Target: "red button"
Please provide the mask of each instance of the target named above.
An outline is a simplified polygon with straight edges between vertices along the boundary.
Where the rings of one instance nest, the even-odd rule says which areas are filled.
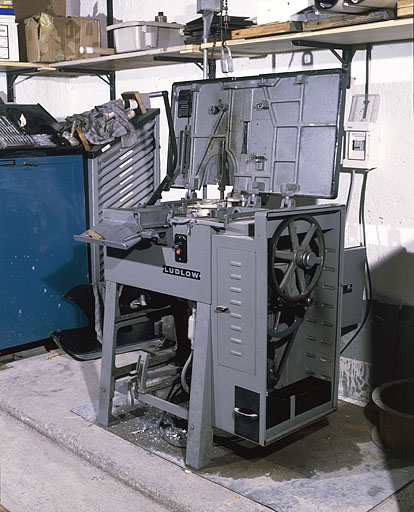
[[[179,255],[181,254],[181,250],[180,249],[176,249],[176,254]]]

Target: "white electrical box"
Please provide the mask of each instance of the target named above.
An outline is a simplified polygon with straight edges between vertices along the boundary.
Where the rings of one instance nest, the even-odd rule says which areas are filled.
[[[378,166],[379,144],[379,127],[376,121],[378,113],[380,95],[353,95],[349,121],[345,123],[344,127],[345,135],[344,152],[342,166],[346,168],[365,169],[370,169]]]

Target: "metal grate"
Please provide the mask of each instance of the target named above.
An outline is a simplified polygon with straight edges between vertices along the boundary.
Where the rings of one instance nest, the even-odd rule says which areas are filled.
[[[35,141],[33,139],[30,135],[25,134],[20,130],[6,117],[1,115],[0,118],[0,148],[7,148],[32,147],[35,145]]]
[[[103,219],[103,211],[107,208],[131,208],[146,202],[159,182],[159,120],[158,113],[136,130],[138,137],[138,144],[128,148],[121,148],[121,141],[115,141],[101,149],[99,156],[88,160],[89,190],[90,225],[95,225]],[[99,246],[91,246],[91,277],[93,282],[99,282],[104,280],[104,271],[103,248]]]

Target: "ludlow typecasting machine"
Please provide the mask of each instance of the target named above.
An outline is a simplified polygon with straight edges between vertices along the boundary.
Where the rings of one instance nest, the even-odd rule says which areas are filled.
[[[130,407],[142,402],[187,420],[186,464],[199,469],[210,461],[214,429],[221,429],[264,446],[334,411],[337,405],[339,347],[343,293],[344,207],[334,204],[317,204],[317,200],[337,197],[344,104],[345,76],[341,69],[329,70],[178,83],[173,85],[170,118],[170,141],[167,176],[147,204],[139,208],[107,209],[102,221],[76,239],[105,246],[105,299],[102,365],[98,421],[107,426],[112,420],[112,402],[115,390],[126,394]],[[152,325],[148,343],[160,340],[155,351],[142,344],[136,364],[116,368],[115,363],[117,331],[130,324]],[[175,202],[158,202],[163,188],[183,187],[186,198]],[[221,196],[217,199],[198,198],[195,192],[217,184]],[[128,307],[121,312],[119,296],[127,292]],[[166,336],[164,332],[172,318],[174,335]],[[304,198],[310,206],[296,206],[296,198]],[[181,402],[175,398],[180,387]]]

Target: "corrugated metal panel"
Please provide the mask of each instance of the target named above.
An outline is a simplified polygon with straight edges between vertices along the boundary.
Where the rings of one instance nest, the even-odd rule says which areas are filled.
[[[159,121],[157,116],[137,129],[138,143],[132,147],[122,149],[120,140],[110,144],[108,149],[96,158],[88,161],[89,186],[90,224],[94,225],[103,219],[103,209],[114,207],[121,208],[134,207],[146,202],[159,182]],[[91,274],[93,282],[104,281],[103,248],[98,246],[91,246]]]

